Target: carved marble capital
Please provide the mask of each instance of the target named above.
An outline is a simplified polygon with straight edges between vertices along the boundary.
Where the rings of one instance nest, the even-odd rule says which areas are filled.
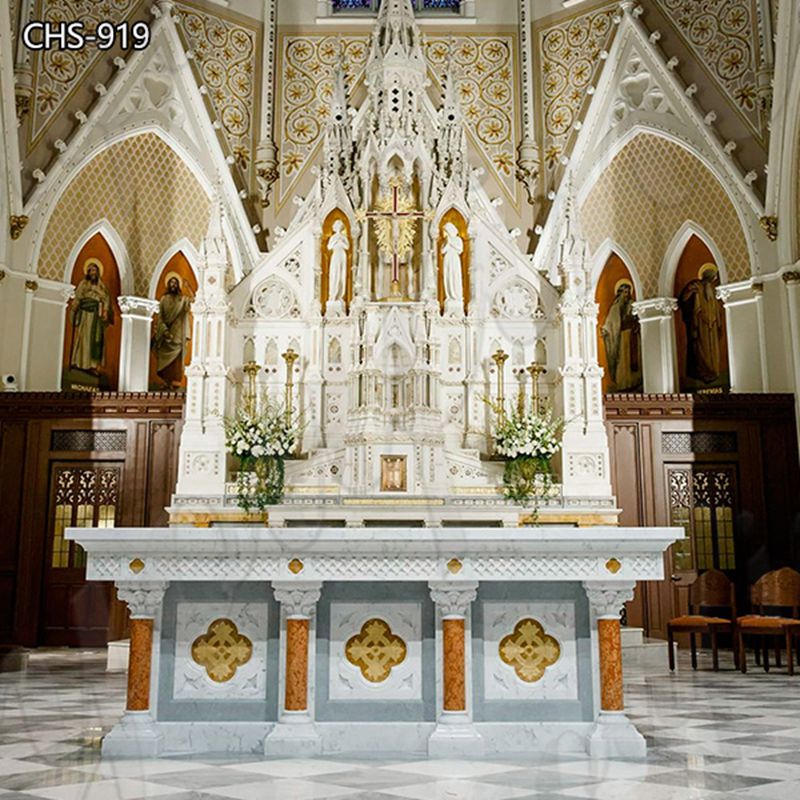
[[[800,284],[800,271],[795,271],[793,270],[782,273],[782,279],[786,285],[793,285]]]
[[[634,302],[632,305],[633,314],[638,317],[641,321],[656,320],[671,316],[678,307],[678,303],[675,298],[667,297],[655,298]]]
[[[120,582],[116,583],[118,599],[127,604],[132,619],[152,619],[157,615],[161,607],[164,595],[169,585],[168,581],[140,582]]]
[[[470,606],[477,596],[478,582],[462,582],[458,583],[444,582],[430,582],[429,586],[432,600],[437,606],[444,618],[462,618],[466,616]]]
[[[126,316],[149,319],[158,311],[159,307],[158,301],[134,296],[122,296],[117,299],[122,317]]]
[[[606,582],[584,581],[583,586],[589,600],[590,606],[598,618],[608,618],[619,619],[622,608],[626,602],[632,600],[635,587],[635,583],[631,581],[619,582]]]
[[[316,605],[320,598],[322,584],[318,582],[309,582],[299,583],[274,581],[272,585],[276,601],[280,603],[289,618],[311,618],[314,614]]]

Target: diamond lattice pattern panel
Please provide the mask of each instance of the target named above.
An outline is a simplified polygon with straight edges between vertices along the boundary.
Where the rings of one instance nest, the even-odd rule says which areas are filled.
[[[135,293],[147,297],[151,276],[166,250],[184,237],[198,247],[208,227],[210,204],[208,197],[189,169],[175,152],[155,134],[147,133],[128,138],[102,152],[86,165],[70,184],[60,199],[50,219],[41,250],[38,273],[43,278],[62,281],[71,249],[90,226],[104,218],[111,224],[124,242],[132,266]]]
[[[645,297],[658,297],[660,271],[668,246],[679,229],[688,219],[697,223],[713,238],[723,257],[729,282],[747,279],[750,274],[747,244],[737,213],[720,183],[698,159],[682,147],[655,134],[639,134],[615,157],[590,192],[581,209],[582,227],[592,249],[596,251],[606,238],[610,238],[626,251],[639,275]]]

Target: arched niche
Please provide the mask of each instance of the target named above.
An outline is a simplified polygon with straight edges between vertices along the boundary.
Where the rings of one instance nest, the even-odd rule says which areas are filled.
[[[351,226],[349,218],[341,209],[335,208],[328,214],[323,223],[321,242],[321,266],[320,299],[322,313],[326,314],[330,287],[329,283],[332,252],[329,248],[330,241],[335,232],[334,227],[337,221],[342,221],[349,244],[347,252],[347,262],[344,297],[345,312],[349,314],[349,308],[352,297],[352,280],[353,240]]]
[[[640,322],[632,313],[632,303],[637,300],[635,284],[630,269],[616,252],[611,252],[598,279],[595,292],[595,301],[598,306],[597,346],[598,362],[604,371],[603,382],[603,393],[641,392],[643,387],[643,372]]]
[[[462,266],[462,278],[464,309],[464,314],[468,311],[471,295],[470,275],[469,266],[471,262],[471,252],[467,221],[457,209],[451,208],[443,214],[439,222],[437,252],[437,275],[438,295],[441,312],[444,313],[446,300],[444,266],[444,257],[443,248],[446,238],[444,229],[448,223],[452,223],[457,229],[464,246],[461,262]]]
[[[149,381],[151,390],[176,389],[185,389],[186,385],[185,367],[191,362],[192,348],[191,336],[192,330],[192,317],[190,312],[185,319],[172,324],[171,338],[175,340],[175,334],[180,335],[182,329],[187,337],[183,349],[182,358],[180,355],[171,363],[163,367],[159,375],[157,354],[155,348],[151,346],[150,355]],[[178,250],[169,259],[160,272],[155,290],[155,298],[161,304],[168,292],[170,281],[173,277],[178,280],[181,296],[194,298],[198,289],[198,282],[188,258],[182,250]],[[161,310],[153,320],[153,337],[159,330]]]
[[[730,379],[725,312],[723,304],[716,296],[716,288],[719,284],[719,268],[709,247],[697,235],[692,235],[686,244],[678,262],[674,280],[673,292],[678,301],[679,306],[674,316],[679,384],[680,392],[724,391],[730,388]]]
[[[67,308],[62,366],[62,389],[67,390],[102,391],[116,391],[118,387],[120,360],[121,332],[122,328],[118,300],[121,290],[119,266],[109,243],[101,233],[96,233],[87,240],[76,257],[70,273],[70,282],[75,288],[75,296],[70,300]],[[87,275],[95,269],[98,273],[96,284]]]

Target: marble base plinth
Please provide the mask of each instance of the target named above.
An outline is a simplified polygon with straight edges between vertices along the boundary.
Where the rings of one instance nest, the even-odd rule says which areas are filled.
[[[148,711],[138,712],[127,711],[119,722],[104,738],[102,744],[102,754],[104,758],[135,758],[142,759],[159,757],[163,752],[164,738],[153,718]]]
[[[475,727],[465,714],[444,712],[441,716],[438,724],[428,740],[428,755],[433,758],[468,757],[479,757],[485,754],[485,743],[482,737]]]
[[[587,751],[591,757],[603,759],[614,758],[645,758],[647,751],[646,741],[642,734],[634,726],[623,712],[600,712],[598,719],[588,738]]]
[[[321,737],[314,724],[309,721],[303,723],[293,722],[289,723],[283,722],[278,723],[266,737],[264,741],[264,752],[265,756],[284,757],[311,757],[321,755],[323,747]]]

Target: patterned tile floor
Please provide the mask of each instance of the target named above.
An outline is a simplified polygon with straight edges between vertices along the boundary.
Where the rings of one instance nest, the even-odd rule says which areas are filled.
[[[32,655],[28,672],[0,674],[0,800],[129,800],[164,797],[173,800],[324,800],[329,797],[350,800],[519,800],[532,799],[663,800],[743,798],[750,800],[797,800],[800,796],[800,675],[792,678],[775,669],[768,675],[757,669],[744,676],[730,670],[716,675],[708,670],[708,659],[701,660],[701,670],[693,674],[686,663],[679,674],[629,675],[627,683],[628,711],[650,743],[647,762],[616,761],[600,762],[577,756],[540,755],[523,758],[429,761],[405,758],[288,761],[245,758],[170,759],[100,763],[99,739],[122,712],[125,681],[123,674],[105,674],[103,651],[38,651]]]

